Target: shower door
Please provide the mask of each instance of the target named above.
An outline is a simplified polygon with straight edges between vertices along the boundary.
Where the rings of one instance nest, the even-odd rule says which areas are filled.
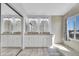
[[[20,50],[21,52],[22,46],[22,40],[23,36],[22,23],[22,19],[23,19],[22,15],[21,15],[14,9],[13,8],[11,5],[11,4],[6,3],[2,3],[1,6],[1,44],[0,42],[1,46],[0,44],[1,48],[1,53],[0,51],[2,57],[3,56],[17,56],[19,52]]]

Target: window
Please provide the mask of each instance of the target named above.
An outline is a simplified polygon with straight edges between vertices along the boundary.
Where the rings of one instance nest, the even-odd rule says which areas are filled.
[[[67,22],[67,26],[68,38],[70,38],[74,39],[74,17],[68,17]]]
[[[79,39],[79,16],[76,16],[76,39]]]
[[[76,40],[74,39],[78,40],[79,38],[79,16],[70,16],[72,17],[68,17],[67,20],[67,38],[69,39],[73,39]]]

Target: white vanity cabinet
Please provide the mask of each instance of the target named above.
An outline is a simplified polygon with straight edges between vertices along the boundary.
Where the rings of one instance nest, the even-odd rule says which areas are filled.
[[[23,45],[25,47],[50,47],[52,44],[52,35],[24,35],[23,43],[22,41],[22,37],[20,36],[22,35],[2,35],[1,38],[1,46],[4,47],[22,47],[22,43]]]
[[[21,47],[21,35],[1,35],[1,46],[4,47]]]
[[[52,44],[52,35],[25,35],[24,38],[23,43],[25,48],[26,47],[50,47]]]

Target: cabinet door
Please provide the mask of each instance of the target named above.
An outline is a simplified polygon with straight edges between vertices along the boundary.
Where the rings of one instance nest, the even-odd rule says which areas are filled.
[[[17,47],[21,47],[21,35],[12,35],[12,37],[11,42],[12,46]]]
[[[7,42],[8,36],[6,35],[1,35],[1,47],[6,47],[8,42],[8,40]]]
[[[1,43],[2,47],[21,47],[21,36],[19,35],[3,35],[1,38]]]

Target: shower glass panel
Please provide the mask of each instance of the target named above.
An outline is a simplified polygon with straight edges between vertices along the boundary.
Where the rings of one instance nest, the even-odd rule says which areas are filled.
[[[1,5],[1,56],[17,56],[19,52],[20,50],[21,52],[22,44],[22,31],[23,33],[22,28],[22,16],[21,16],[14,10],[13,10],[11,6],[13,4],[9,4],[3,3]]]

